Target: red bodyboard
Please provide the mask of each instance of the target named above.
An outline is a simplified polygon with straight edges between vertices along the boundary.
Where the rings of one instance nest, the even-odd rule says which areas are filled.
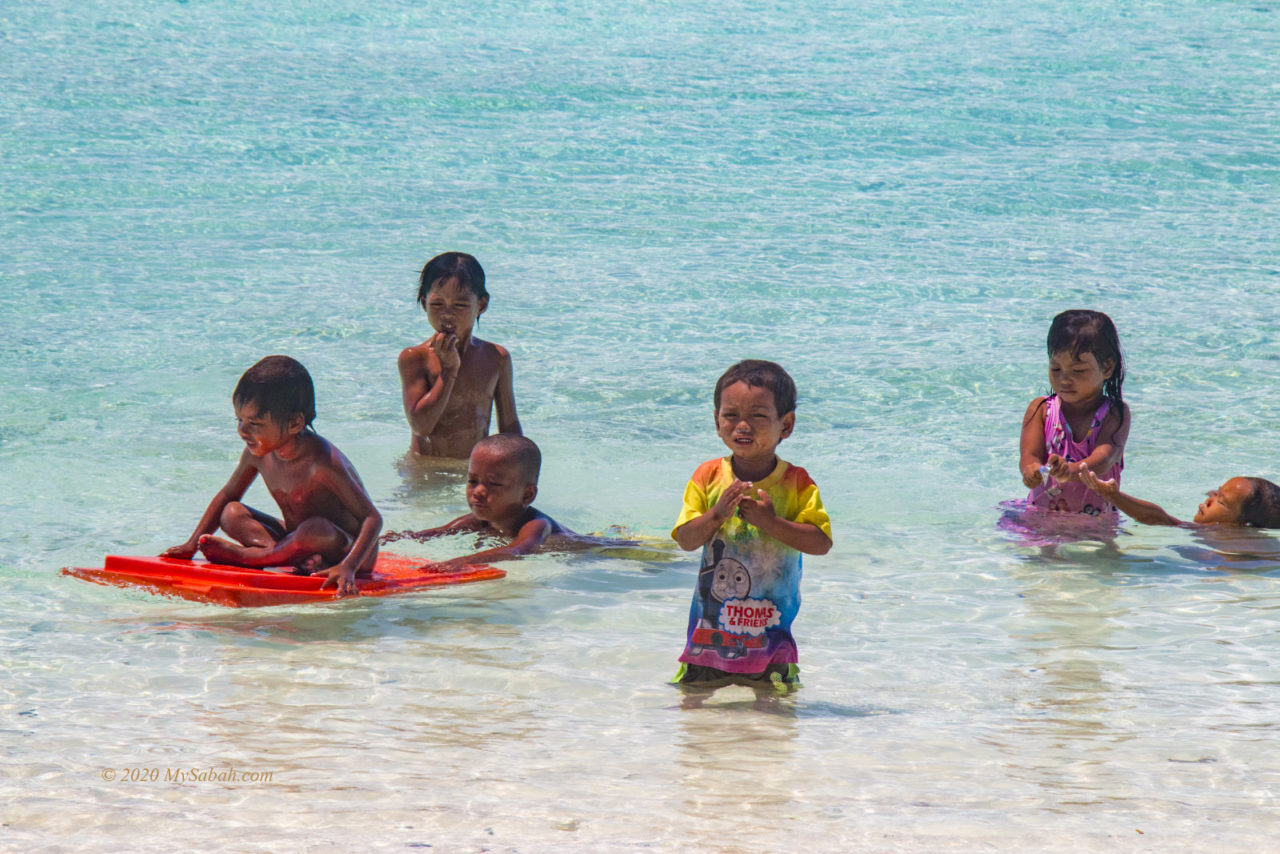
[[[321,589],[325,576],[309,576],[162,557],[108,555],[102,568],[64,568],[61,573],[99,584],[136,588],[196,601],[232,607],[252,607],[330,601],[338,598],[334,588]],[[360,596],[384,596],[442,586],[503,578],[506,572],[486,565],[467,566],[456,572],[442,571],[418,558],[383,553],[378,556],[371,579],[357,579]]]

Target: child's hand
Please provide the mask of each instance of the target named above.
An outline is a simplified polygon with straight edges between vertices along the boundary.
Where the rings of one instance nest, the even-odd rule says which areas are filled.
[[[713,508],[714,516],[722,522],[730,518],[741,502],[749,493],[753,483],[735,480],[725,490],[717,501]]]
[[[1022,478],[1024,485],[1029,488],[1034,488],[1041,485],[1043,481],[1040,464],[1032,463],[1022,469]]]
[[[1050,470],[1049,475],[1055,480],[1063,482],[1077,479],[1076,472],[1072,470],[1071,465],[1064,457],[1056,454],[1050,454],[1047,464]]]
[[[197,550],[197,544],[188,542],[181,545],[169,548],[161,554],[162,557],[189,560],[194,556]]]
[[[1119,490],[1115,479],[1106,480],[1106,481],[1099,479],[1096,474],[1087,467],[1082,467],[1079,472],[1079,480],[1083,483],[1092,491],[1103,496],[1114,496]]]
[[[435,563],[432,567],[435,571],[443,573],[458,573],[463,571],[469,566],[481,565],[473,557],[467,555]]]
[[[328,576],[321,586],[321,589],[335,587],[339,597],[359,594],[358,588],[355,582],[354,570],[340,563],[327,570],[322,570],[316,574],[324,573]]]
[[[460,367],[461,356],[458,350],[458,340],[456,335],[438,332],[427,341],[428,353],[428,368],[435,371],[439,375],[456,376]]]
[[[770,495],[765,490],[755,490],[758,497],[743,497],[738,504],[738,515],[745,521],[757,527],[761,527],[767,524],[770,519],[777,515]]]

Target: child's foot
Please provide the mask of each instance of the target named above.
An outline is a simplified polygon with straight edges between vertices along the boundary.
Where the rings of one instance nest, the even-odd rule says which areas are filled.
[[[296,565],[293,572],[298,575],[310,575],[327,571],[328,567],[320,554],[313,554]]]
[[[205,535],[200,538],[198,545],[199,550],[210,562],[235,565],[243,565],[243,546],[211,535]]]

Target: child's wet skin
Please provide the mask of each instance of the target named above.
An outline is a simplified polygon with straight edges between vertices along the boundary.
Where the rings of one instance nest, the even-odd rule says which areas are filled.
[[[1239,521],[1243,506],[1252,494],[1252,486],[1246,478],[1237,477],[1229,480],[1220,487],[1207,493],[1207,499],[1199,505],[1194,520],[1198,523],[1206,524],[1223,523],[1234,523]]]
[[[764,480],[776,466],[775,450],[778,444],[790,434],[794,420],[793,412],[779,418],[772,391],[763,387],[751,386],[744,382],[736,382],[724,388],[716,418],[717,433],[733,454],[734,474],[743,481]]]

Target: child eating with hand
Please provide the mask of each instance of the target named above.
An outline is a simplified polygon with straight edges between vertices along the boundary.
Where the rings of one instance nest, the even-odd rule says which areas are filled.
[[[473,331],[489,302],[483,269],[472,255],[450,251],[432,258],[421,271],[418,298],[435,333],[426,341],[401,351],[398,361],[404,411],[412,431],[411,451],[420,455],[465,459],[478,440],[488,435],[492,413],[496,408],[499,433],[522,433],[515,406],[510,354],[503,347],[474,337]]]

